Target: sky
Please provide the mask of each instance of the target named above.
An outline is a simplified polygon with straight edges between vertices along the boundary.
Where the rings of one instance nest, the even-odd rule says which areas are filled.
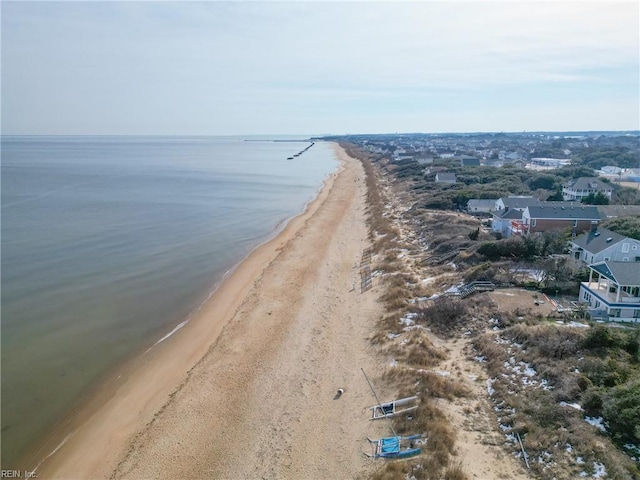
[[[237,1],[37,2],[1,1],[1,132],[6,135],[214,135],[345,134],[349,133],[640,130],[640,4],[635,1],[430,1],[414,2],[392,1]]]

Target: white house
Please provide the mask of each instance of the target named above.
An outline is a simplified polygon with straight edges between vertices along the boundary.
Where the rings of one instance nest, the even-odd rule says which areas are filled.
[[[591,194],[601,193],[610,200],[614,189],[611,185],[596,177],[582,177],[580,178],[571,180],[563,185],[563,199],[566,201],[579,201]]]
[[[614,321],[640,322],[640,262],[620,262],[606,261],[589,266],[590,270],[589,282],[581,282],[579,297],[580,302],[588,304],[589,308],[589,315],[594,319],[602,319]]]

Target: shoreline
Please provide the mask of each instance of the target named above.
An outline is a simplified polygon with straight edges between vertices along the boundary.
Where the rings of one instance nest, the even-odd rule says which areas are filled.
[[[284,221],[274,233],[225,274],[208,299],[189,317],[181,328],[177,326],[143,353],[130,361],[119,375],[113,373],[104,385],[95,390],[86,404],[72,413],[73,420],[66,422],[67,431],[58,431],[57,440],[64,438],[57,446],[51,441],[40,447],[40,458],[44,458],[37,467],[40,478],[107,478],[123,454],[124,446],[141,427],[149,423],[165,408],[177,390],[181,388],[189,374],[216,344],[226,326],[232,319],[264,272],[323,204],[332,191],[335,181],[345,169],[345,160],[335,153],[339,163],[335,171],[325,178],[315,197],[307,203],[301,213]],[[91,444],[90,449],[95,455],[86,455],[86,444]],[[336,152],[341,149],[334,143]]]

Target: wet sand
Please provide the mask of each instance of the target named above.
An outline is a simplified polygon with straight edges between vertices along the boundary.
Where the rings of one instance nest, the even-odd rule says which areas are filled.
[[[137,361],[127,376],[118,380],[117,390],[98,408],[85,415],[64,445],[39,468],[40,478],[80,479],[201,478],[357,478],[377,467],[361,454],[369,449],[366,437],[387,434],[387,425],[369,421],[368,406],[376,403],[362,374],[362,366],[374,381],[384,362],[366,340],[382,310],[373,291],[360,293],[359,263],[367,238],[364,172],[360,163],[335,147],[341,166],[302,215],[293,219],[278,236],[252,253],[224,282],[212,298],[184,328]],[[345,388],[345,393],[336,399],[337,388]]]

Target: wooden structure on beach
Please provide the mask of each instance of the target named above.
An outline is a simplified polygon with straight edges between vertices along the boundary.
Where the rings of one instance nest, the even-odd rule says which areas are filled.
[[[370,266],[372,253],[371,248],[367,248],[363,250],[360,266],[361,288],[361,293],[365,292],[372,288],[372,281],[371,270]]]

